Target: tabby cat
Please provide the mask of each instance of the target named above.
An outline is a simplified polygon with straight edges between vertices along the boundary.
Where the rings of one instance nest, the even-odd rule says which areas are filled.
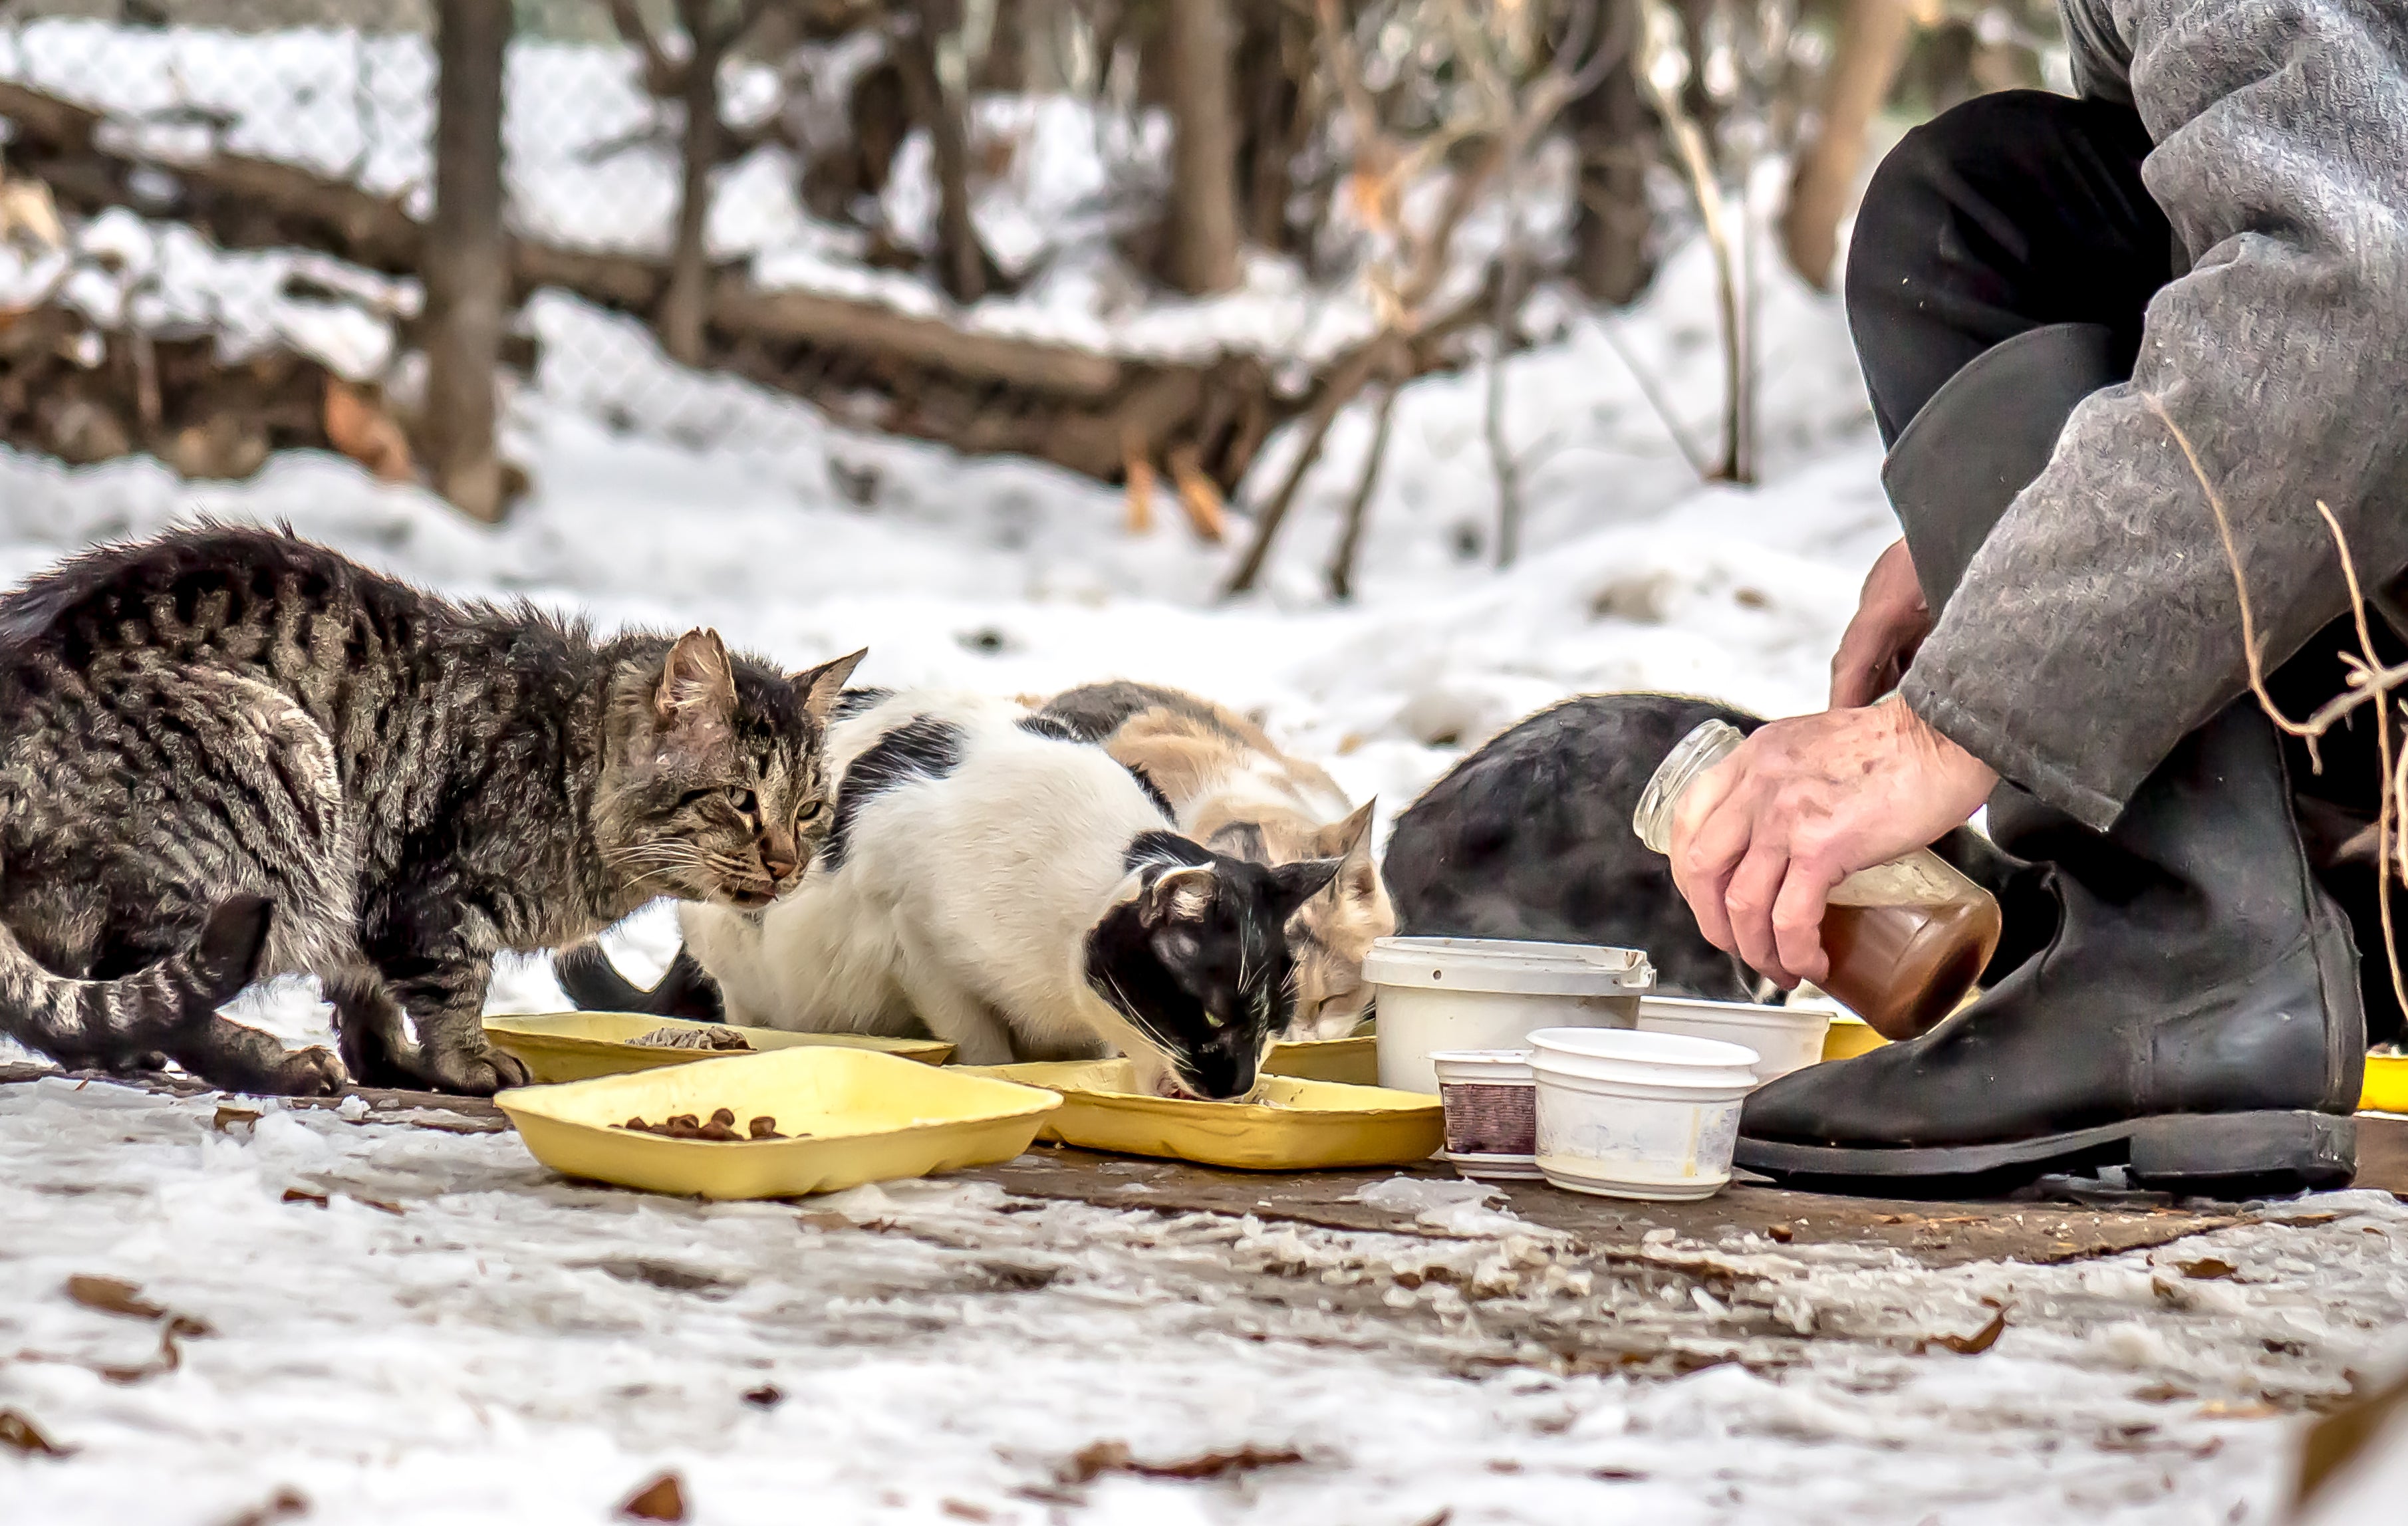
[[[1363,962],[1373,941],[1395,932],[1397,919],[1370,845],[1371,803],[1355,809],[1326,771],[1283,754],[1259,727],[1223,706],[1179,690],[1117,680],[1071,690],[1048,702],[1039,713],[1078,737],[1096,742],[1160,796],[1183,833],[1218,852],[1269,866],[1335,857],[1340,865],[1328,887],[1305,904],[1287,928],[1297,967],[1297,995],[1288,1038],[1332,1038],[1348,1034],[1369,1009],[1372,992],[1362,977]]]
[[[924,1028],[978,1064],[1122,1052],[1137,1062],[1140,1085],[1167,1093],[1225,1098],[1251,1091],[1264,1048],[1286,1022],[1293,995],[1285,925],[1337,871],[1330,860],[1268,867],[1218,854],[1178,834],[1158,803],[1100,749],[1066,738],[1013,703],[974,696],[904,692],[833,727],[828,757],[838,777],[835,827],[817,863],[796,890],[757,917],[718,906],[688,906],[681,914],[690,957],[710,977],[732,1021],[808,1031],[899,1034]]]
[[[206,526],[79,556],[0,599],[0,1034],[72,1065],[134,1068],[172,1061],[221,1087],[299,1094],[337,1091],[345,1079],[483,1093],[527,1079],[522,1065],[487,1046],[480,1017],[494,954],[584,937],[660,895],[759,908],[795,883],[832,823],[821,758],[826,718],[859,654],[792,677],[728,651],[711,631],[601,640],[531,609],[444,602],[283,533]],[[318,1048],[292,1051],[214,1010],[256,978],[315,973],[337,1011],[342,1061]]]

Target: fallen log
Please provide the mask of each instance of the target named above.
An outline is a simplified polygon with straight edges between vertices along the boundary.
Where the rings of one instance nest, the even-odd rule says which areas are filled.
[[[1263,357],[1233,353],[1204,361],[1143,361],[963,328],[944,320],[813,292],[757,289],[727,266],[714,276],[704,364],[814,403],[843,421],[975,453],[1027,454],[1105,483],[1120,483],[1132,452],[1152,463],[1181,456],[1195,478],[1231,495],[1272,430],[1326,398],[1330,380],[1362,369],[1365,347],[1333,358],[1302,396],[1282,390]],[[388,276],[419,277],[428,235],[402,201],[294,164],[221,151],[174,158],[143,153],[108,132],[105,112],[18,83],[0,81],[0,114],[16,127],[8,153],[16,171],[40,178],[63,207],[89,217],[117,207],[189,224],[222,248],[314,250]],[[634,254],[580,250],[518,237],[509,243],[513,304],[546,287],[650,321],[667,287],[667,263]],[[29,445],[47,435],[65,442],[56,452],[82,462],[116,440],[125,449],[150,448],[140,428],[37,426],[11,414],[0,433]],[[1417,335],[1402,360],[1407,376],[1450,364],[1444,323]],[[412,344],[414,324],[403,320],[399,338]]]
[[[251,476],[278,449],[333,448],[325,421],[331,375],[320,362],[288,350],[266,350],[231,364],[220,357],[215,335],[100,329],[75,310],[53,304],[0,315],[0,440],[82,465],[146,450],[188,478],[236,478]]]

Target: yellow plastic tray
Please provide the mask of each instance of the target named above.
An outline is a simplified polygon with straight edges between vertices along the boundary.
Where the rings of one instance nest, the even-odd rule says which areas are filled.
[[[666,1048],[635,1045],[630,1040],[663,1026],[708,1028],[721,1025],[627,1013],[583,1011],[558,1014],[494,1016],[484,1020],[485,1032],[493,1043],[526,1064],[536,1084],[568,1082],[714,1059],[742,1057],[740,1052]],[[943,1064],[954,1048],[948,1043],[846,1034],[798,1033],[751,1027],[731,1027],[761,1053],[800,1047],[832,1047],[888,1053],[931,1065]]]
[[[1167,1099],[1133,1091],[1130,1062],[1038,1062],[980,1068],[975,1073],[1061,1091],[1065,1105],[1043,1121],[1042,1137],[1089,1148],[1183,1160],[1246,1170],[1302,1170],[1406,1164],[1428,1158],[1443,1144],[1442,1112],[1438,1097],[1379,1089],[1267,1075],[1251,1103]]]
[[[1376,1035],[1359,1035],[1327,1040],[1283,1041],[1272,1044],[1261,1068],[1265,1075],[1354,1085],[1376,1086],[1378,1078]]]
[[[659,1192],[725,1200],[803,1195],[1010,1160],[1029,1147],[1045,1117],[1062,1105],[1054,1092],[958,1069],[940,1069],[859,1048],[810,1045],[571,1083],[510,1090],[494,1098],[538,1160],[562,1174]],[[781,1132],[810,1136],[758,1142],[688,1141],[611,1127],[635,1116],[656,1121],[685,1112],[706,1118],[720,1106],[733,1110],[742,1129],[753,1116],[774,1115]]]
[[[1826,1062],[1853,1058],[1881,1047],[1888,1042],[1860,1019],[1847,1013],[1834,1013],[1826,1034],[1822,1058]]]
[[[2360,1106],[2362,1110],[2408,1115],[2408,1057],[2386,1056],[2370,1056],[2367,1061]]]

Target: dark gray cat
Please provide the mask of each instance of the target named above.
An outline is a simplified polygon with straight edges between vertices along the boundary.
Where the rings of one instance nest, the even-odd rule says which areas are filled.
[[[486,1045],[480,1017],[494,954],[581,939],[661,895],[760,908],[797,880],[832,820],[821,755],[827,715],[860,654],[793,677],[727,651],[713,632],[595,639],[530,608],[449,604],[282,533],[208,527],[82,555],[0,598],[0,1033],[68,1064],[133,1069],[172,1059],[212,1084],[273,1092],[324,1093],[351,1079],[484,1093],[526,1080],[523,1066]],[[316,973],[337,1011],[343,1064],[321,1048],[292,1051],[214,1010],[256,978]]]

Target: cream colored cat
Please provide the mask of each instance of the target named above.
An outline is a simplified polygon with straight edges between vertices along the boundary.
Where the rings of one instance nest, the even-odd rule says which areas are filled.
[[[1291,919],[1287,928],[1298,982],[1295,1012],[1285,1037],[1329,1038],[1348,1034],[1368,1012],[1372,995],[1361,975],[1371,942],[1395,932],[1396,915],[1371,849],[1372,804],[1355,808],[1325,770],[1284,755],[1258,726],[1225,707],[1182,691],[1116,680],[1068,691],[1042,706],[1038,714],[1069,736],[1097,744],[1158,796],[1184,834],[1218,852],[1269,866],[1330,857],[1343,860],[1335,878]]]

